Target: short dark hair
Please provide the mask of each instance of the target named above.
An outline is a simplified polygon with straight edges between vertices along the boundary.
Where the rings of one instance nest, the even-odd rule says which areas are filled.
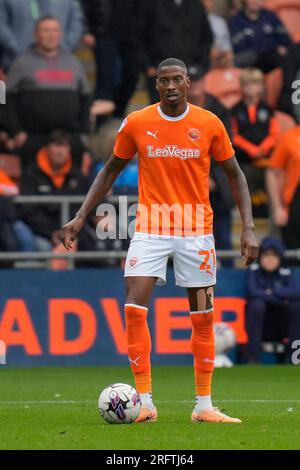
[[[44,15],[37,19],[35,23],[35,30],[37,30],[41,23],[43,23],[45,21],[52,20],[57,21],[60,25],[60,19],[53,15],[48,14],[50,15]]]
[[[160,62],[157,68],[157,74],[159,74],[159,73],[163,67],[177,66],[183,69],[186,74],[187,74],[187,68],[185,63],[181,60],[177,58],[167,58]]]
[[[61,145],[66,145],[70,146],[71,144],[71,137],[69,133],[67,131],[63,130],[54,130],[50,135],[49,134],[48,145],[52,144]]]

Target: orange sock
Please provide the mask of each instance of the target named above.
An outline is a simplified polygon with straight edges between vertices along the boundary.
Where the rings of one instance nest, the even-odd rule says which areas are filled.
[[[212,377],[214,368],[215,352],[214,341],[213,318],[213,312],[206,313],[196,312],[192,312],[191,315],[192,329],[191,346],[194,356],[194,364],[195,382],[196,396],[211,396],[211,391]]]
[[[136,389],[138,393],[146,393],[151,392],[151,365],[150,361],[151,345],[151,339],[147,321],[148,308],[131,304],[125,304],[125,315],[127,339],[128,356],[133,374],[135,379]]]

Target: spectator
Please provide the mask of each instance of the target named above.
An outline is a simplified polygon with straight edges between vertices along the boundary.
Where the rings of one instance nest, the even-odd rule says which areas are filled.
[[[202,68],[204,74],[208,70],[210,50],[212,44],[213,38],[206,12],[201,0],[143,0],[142,5],[142,53],[143,65],[147,75],[150,98],[153,103],[159,100],[155,87],[156,73],[156,68],[159,62],[168,57],[176,57],[182,60],[189,66],[194,65]]]
[[[293,116],[298,124],[300,124],[300,91],[299,93],[300,85],[300,43],[296,43],[298,44],[293,44],[289,50],[283,65],[283,88],[281,98],[280,97],[279,109]]]
[[[292,343],[294,339],[299,339],[300,335],[300,300],[299,287],[293,280],[290,270],[282,268],[284,249],[282,243],[277,239],[267,238],[262,241],[260,249],[258,264],[252,265],[249,272],[247,286],[246,327],[248,335],[248,348],[249,362],[256,363],[260,362],[261,346],[262,341],[281,343]]]
[[[232,216],[231,212],[234,206],[234,202],[231,193],[228,181],[219,165],[212,160],[212,165],[210,177],[210,199],[214,214],[214,235],[216,243],[216,248],[222,250],[232,250],[232,245],[231,237],[232,231]],[[205,93],[204,86],[204,81],[201,69],[193,66],[188,69],[188,73],[191,81],[188,93],[188,100],[193,104],[209,110],[218,116],[222,121],[226,128],[227,132],[231,135],[231,119],[230,112],[212,95]],[[232,259],[225,259],[221,262],[223,267],[233,267]]]
[[[123,117],[128,103],[136,87],[140,68],[139,39],[139,22],[140,0],[82,0],[82,6],[86,15],[88,26],[88,30],[85,36],[85,43],[93,48],[95,57],[97,71],[95,101],[91,111],[93,115],[109,114],[113,112],[116,117]]]
[[[213,43],[211,51],[211,61],[213,67],[223,67],[228,64],[229,57],[232,62],[232,50],[231,39],[228,25],[224,18],[215,12],[215,5],[213,0],[202,0],[208,14],[208,18],[213,35]]]
[[[78,45],[81,39],[83,31],[83,15],[79,4],[77,0],[61,0],[57,1],[49,0],[0,0],[0,48],[2,48],[2,62],[0,66],[7,70],[18,55],[24,53],[32,44],[34,40],[34,35],[33,35],[35,23],[41,18],[49,15],[57,17],[62,27],[63,35],[62,47],[68,50],[74,50]]]
[[[242,4],[243,8],[229,22],[235,56],[235,62],[237,67],[256,67],[267,73],[274,69],[282,65],[283,59],[287,52],[288,47],[291,45],[291,40],[285,27],[275,13],[263,8],[263,0],[243,0]]]
[[[85,149],[84,142],[89,129],[89,85],[81,65],[75,56],[69,52],[63,51],[60,47],[62,35],[60,25],[57,19],[53,17],[44,17],[37,21],[35,29],[36,45],[18,58],[11,68],[7,82],[7,101],[8,123],[14,142],[16,152],[21,154],[23,168],[33,163],[37,150],[47,142],[50,133],[57,128],[64,129],[72,134],[72,153],[75,165],[80,166],[83,153]]]
[[[282,229],[283,238],[287,249],[296,249],[300,248],[300,161],[299,154],[300,132],[300,124],[285,133],[280,139],[271,157],[269,164],[269,169],[267,175],[267,183],[274,221],[277,226]]]
[[[36,163],[32,165],[22,177],[21,186],[21,193],[25,195],[80,195],[85,194],[87,189],[86,180],[78,170],[73,167],[71,153],[70,138],[68,134],[62,131],[54,131],[50,136],[48,145],[40,149],[37,155]],[[21,206],[19,215],[21,220],[18,228],[19,238],[21,240],[27,239],[27,247],[26,251],[47,251],[60,244],[59,235],[59,230],[61,225],[60,210],[60,205],[52,204],[38,205],[30,204],[31,205]]]
[[[242,100],[232,108],[233,141],[236,151],[237,158],[246,176],[251,194],[254,206],[262,206],[261,202],[266,202],[266,195],[256,201],[254,197],[258,193],[263,194],[265,186],[265,168],[268,164],[271,152],[279,135],[279,125],[273,111],[266,103],[263,98],[265,87],[264,75],[259,69],[245,69],[240,76],[242,95]]]

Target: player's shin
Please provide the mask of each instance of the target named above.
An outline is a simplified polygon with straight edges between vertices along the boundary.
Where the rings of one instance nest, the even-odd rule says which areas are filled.
[[[125,304],[125,315],[127,339],[128,356],[131,368],[134,376],[136,388],[141,398],[143,406],[149,407],[153,406],[151,392],[152,388],[151,377],[151,364],[150,360],[151,348],[151,339],[147,321],[148,310],[146,307],[130,304]]]
[[[208,311],[191,312],[192,331],[191,342],[191,346],[194,357],[195,388],[196,394],[196,402],[195,411],[200,412],[204,410],[212,408],[211,397],[211,388],[215,356],[213,320],[213,311],[207,312]]]

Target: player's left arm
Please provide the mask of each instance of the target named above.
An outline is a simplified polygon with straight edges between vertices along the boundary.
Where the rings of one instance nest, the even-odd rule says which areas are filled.
[[[222,167],[228,178],[230,185],[233,194],[241,215],[242,223],[241,246],[241,253],[247,266],[258,257],[258,246],[254,231],[254,224],[252,214],[252,206],[247,182],[245,176],[234,156],[226,160],[218,161],[218,162]]]

